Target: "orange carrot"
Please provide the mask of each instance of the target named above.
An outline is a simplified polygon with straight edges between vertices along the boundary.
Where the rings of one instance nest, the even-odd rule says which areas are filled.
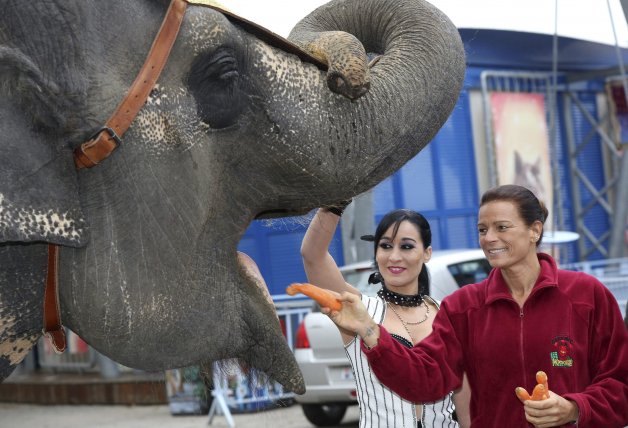
[[[539,383],[535,387],[531,396],[531,399],[535,401],[545,400],[545,399],[549,398],[548,392],[543,384]]]
[[[523,402],[524,402],[531,399],[531,398],[527,391],[522,387],[517,387],[515,390],[515,392],[518,398]]]
[[[546,373],[542,371],[538,371],[536,374],[536,380],[538,384],[543,384],[547,393],[549,391],[548,382],[548,377]]]
[[[531,395],[522,387],[517,387],[515,390],[517,397],[523,402],[530,399],[536,401],[544,400],[549,398],[548,378],[545,372],[539,370],[536,374],[537,385],[535,386]]]
[[[320,305],[331,309],[332,310],[337,311],[342,308],[342,304],[331,292],[327,290],[308,283],[293,283],[285,289],[288,295],[293,295],[301,293],[313,299]]]

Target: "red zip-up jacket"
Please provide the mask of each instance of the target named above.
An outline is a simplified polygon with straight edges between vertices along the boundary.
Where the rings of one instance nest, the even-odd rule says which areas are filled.
[[[628,424],[628,335],[617,302],[609,291],[595,277],[579,272],[558,270],[555,262],[548,254],[538,253],[541,271],[530,295],[521,309],[512,297],[499,269],[493,269],[487,279],[477,284],[467,285],[444,299],[433,323],[433,333],[410,350],[393,340],[383,326],[378,344],[370,350],[362,343],[362,349],[378,379],[405,399],[415,402],[430,402],[461,386],[463,372],[467,373],[472,392],[470,409],[473,428],[528,428],[533,426],[526,421],[522,404],[515,394],[515,388],[522,385],[531,393],[536,383],[535,374],[540,370],[547,372],[551,391],[575,402],[579,409],[578,428],[622,428]]]

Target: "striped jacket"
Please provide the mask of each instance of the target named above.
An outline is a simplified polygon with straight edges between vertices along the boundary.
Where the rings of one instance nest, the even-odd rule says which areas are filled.
[[[360,340],[358,336],[344,347],[351,363],[355,378],[360,417],[359,428],[417,428],[416,408],[414,403],[403,399],[387,387],[380,383],[371,370],[366,358],[360,349]],[[451,392],[441,400],[423,404],[423,413],[420,417],[423,428],[455,428],[459,427],[452,414],[454,408]],[[362,295],[362,300],[372,318],[381,325],[385,319],[386,307],[384,300],[378,297],[371,297]],[[433,301],[437,306],[437,302]]]

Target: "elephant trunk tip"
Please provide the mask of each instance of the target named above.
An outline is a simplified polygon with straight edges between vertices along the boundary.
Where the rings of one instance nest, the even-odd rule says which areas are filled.
[[[355,83],[350,82],[343,74],[335,72],[330,72],[327,76],[327,85],[332,92],[339,94],[353,101],[358,99],[366,94],[370,88],[370,81],[368,80],[362,81]]]

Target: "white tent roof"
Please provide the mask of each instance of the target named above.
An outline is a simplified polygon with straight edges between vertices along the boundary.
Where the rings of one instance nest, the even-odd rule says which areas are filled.
[[[616,45],[610,16],[612,12],[617,40],[620,46],[628,48],[628,26],[619,0],[433,0],[429,1],[446,13],[458,28],[492,29],[547,34],[554,34],[556,26],[559,36],[592,41],[612,45]],[[295,24],[312,10],[328,1],[325,0],[222,0],[221,3],[234,12],[249,20],[259,24],[282,36],[286,37]],[[555,20],[557,10],[558,20]]]
[[[618,44],[623,47],[628,47],[628,26],[619,0],[505,0],[430,0],[433,4],[446,13],[458,28],[492,29],[547,34],[553,35],[556,30],[559,36],[586,40],[615,46],[614,25]],[[613,17],[611,22],[611,12]]]

